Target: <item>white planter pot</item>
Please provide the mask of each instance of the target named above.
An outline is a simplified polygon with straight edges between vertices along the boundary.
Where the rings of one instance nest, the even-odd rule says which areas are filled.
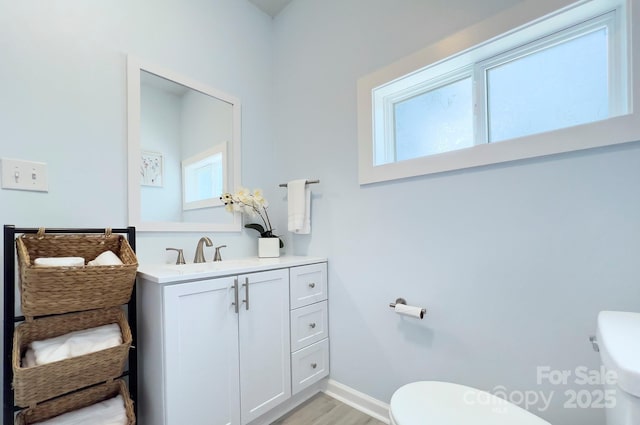
[[[279,247],[280,239],[276,237],[274,238],[258,238],[258,257],[263,258],[272,258],[280,256],[280,249]]]

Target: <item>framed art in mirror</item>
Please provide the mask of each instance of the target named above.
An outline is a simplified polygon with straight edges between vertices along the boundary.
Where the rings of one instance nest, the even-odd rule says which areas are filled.
[[[145,186],[162,187],[162,163],[163,161],[162,154],[157,152],[143,151],[141,153],[141,165],[140,169],[141,179],[141,185]]]

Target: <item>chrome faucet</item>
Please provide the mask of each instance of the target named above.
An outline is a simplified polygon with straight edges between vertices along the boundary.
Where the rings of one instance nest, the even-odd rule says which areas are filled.
[[[203,263],[206,261],[204,256],[203,245],[205,243],[207,247],[211,247],[213,245],[211,239],[208,237],[202,237],[199,241],[197,247],[194,259],[194,263]]]

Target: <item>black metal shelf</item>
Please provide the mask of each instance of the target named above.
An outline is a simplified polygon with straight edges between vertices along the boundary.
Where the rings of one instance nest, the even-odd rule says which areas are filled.
[[[37,233],[39,228],[17,228],[12,225],[4,225],[4,301],[3,318],[4,322],[3,347],[3,424],[9,425],[14,423],[15,412],[22,409],[14,406],[14,394],[12,386],[13,375],[12,364],[12,349],[15,324],[24,320],[24,316],[16,316],[15,308],[16,294],[16,275],[15,258],[16,254],[15,241],[16,235],[30,233]],[[134,412],[137,408],[137,342],[136,286],[134,284],[130,300],[126,305],[127,315],[131,330],[132,338],[132,348],[129,353],[128,362],[128,369],[122,376],[127,376],[130,396],[134,404]],[[69,234],[81,234],[105,233],[106,228],[47,228],[46,233]],[[129,244],[135,253],[136,247],[136,235],[135,227],[112,228],[111,233],[126,234]]]

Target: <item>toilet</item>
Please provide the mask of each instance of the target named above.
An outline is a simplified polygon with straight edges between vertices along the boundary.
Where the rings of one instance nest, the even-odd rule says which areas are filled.
[[[606,372],[602,374],[602,388],[605,392],[605,400],[612,399],[616,402],[606,407],[607,425],[635,425],[640,424],[640,313],[615,311],[603,311],[598,314],[597,327],[597,343],[602,364]],[[606,375],[610,372],[614,372],[613,378]]]
[[[396,390],[390,401],[389,416],[391,425],[551,425],[547,421],[517,406],[487,392],[454,383],[430,381],[408,383]],[[604,401],[612,399],[616,402],[606,404],[606,425],[640,425],[640,313],[613,311],[604,311],[599,313],[597,323],[597,342],[604,371],[600,379],[602,385],[589,386],[588,391],[604,391]],[[609,377],[609,372],[615,372],[614,378]]]
[[[429,381],[422,381],[406,384],[395,391],[390,402],[389,415],[391,425],[550,425],[547,421],[503,399],[486,392],[462,385],[447,382]]]

